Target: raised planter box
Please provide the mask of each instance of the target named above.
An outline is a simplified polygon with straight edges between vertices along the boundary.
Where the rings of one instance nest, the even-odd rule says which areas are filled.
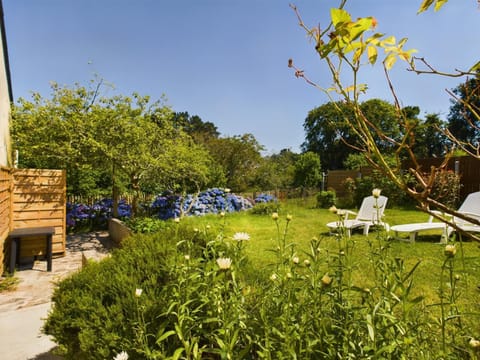
[[[108,229],[111,240],[118,246],[121,246],[121,242],[132,234],[132,231],[127,227],[125,223],[118,219],[114,218],[113,218],[109,220],[108,225]]]

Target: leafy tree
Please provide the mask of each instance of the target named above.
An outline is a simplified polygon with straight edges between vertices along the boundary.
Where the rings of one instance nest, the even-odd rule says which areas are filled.
[[[193,187],[198,191],[207,181],[208,167],[207,163],[209,158],[205,150],[193,144],[190,137],[181,129],[174,129],[171,119],[173,115],[170,109],[159,101],[152,103],[149,97],[134,93],[132,97],[118,96],[102,100],[102,106],[96,107],[97,117],[103,121],[95,123],[95,136],[94,140],[97,157],[110,164],[113,169],[127,176],[129,180],[129,184],[135,195],[139,193],[144,183],[155,181],[172,190],[176,187],[184,189]],[[133,197],[132,210],[135,214],[137,196]]]
[[[329,169],[340,169],[350,153],[354,152],[357,147],[361,146],[361,134],[353,127],[350,124],[355,117],[355,112],[351,105],[344,102],[329,102],[309,112],[304,124],[306,139],[302,146],[303,151],[312,151],[320,155],[322,162],[322,167]],[[385,101],[378,99],[371,99],[360,104],[360,109],[370,121],[372,130],[376,128],[381,130],[382,136],[378,133],[373,134],[373,139],[382,153],[392,153],[393,148],[390,142],[386,138],[399,139],[401,131],[398,125],[398,114],[394,106]]]
[[[443,130],[445,126],[445,122],[440,119],[438,114],[427,114],[425,120],[419,123],[415,132],[415,145],[412,147],[416,157],[420,158],[441,157],[445,155],[447,147],[449,146],[449,140]]]
[[[295,164],[300,154],[293,153],[290,149],[282,149],[278,154],[274,154],[264,157],[263,160],[255,173],[255,178],[254,183],[256,187],[256,190],[273,190],[288,189],[294,187],[294,182]]]
[[[38,93],[33,93],[31,101],[20,98],[17,105],[12,105],[12,115],[11,130],[13,149],[19,152],[19,167],[36,168],[67,169],[67,190],[71,193],[83,195],[91,195],[99,192],[98,188],[103,188],[103,180],[110,177],[110,171],[96,166],[91,160],[94,156],[90,141],[92,134],[92,125],[96,120],[92,111],[94,104],[97,100],[100,84],[92,84],[87,88],[76,84],[72,89],[60,87],[56,82],[51,84],[52,92],[50,98],[44,98]]]
[[[317,153],[311,152],[306,152],[301,154],[295,164],[294,181],[295,186],[301,187],[304,190],[308,188],[312,188],[317,187],[321,183],[322,179],[321,163],[320,158]]]
[[[353,115],[345,104],[329,102],[310,111],[304,123],[305,137],[305,141],[302,145],[303,152],[313,152],[318,154],[322,162],[322,167],[331,170],[341,168],[344,161],[353,149],[346,144],[354,142],[352,132],[349,127],[346,118]]]
[[[252,134],[243,134],[245,135],[211,139],[205,144],[215,162],[221,166],[225,175],[226,181],[226,186],[237,192],[244,191],[254,184],[255,173],[262,161],[261,152],[263,148],[258,142]]]
[[[468,79],[463,83],[459,85],[453,90],[454,98],[448,117],[448,130],[452,137],[462,143],[464,147],[469,148],[476,153],[480,145],[480,74],[473,78]]]
[[[204,122],[199,116],[195,115],[191,116],[188,112],[178,112],[174,114],[172,120],[175,128],[180,128],[182,129],[195,140],[195,142],[203,144],[209,139],[218,138],[220,134],[217,129],[216,125],[210,122]]]
[[[21,99],[13,111],[12,134],[14,147],[21,152],[21,165],[32,167],[58,168],[67,169],[69,189],[89,192],[99,186],[106,186],[106,178],[113,184],[113,197],[117,200],[119,188],[126,187],[137,195],[143,186],[156,182],[171,188],[193,188],[198,189],[209,181],[209,156],[205,149],[196,145],[182,129],[174,129],[172,120],[173,112],[160,100],[152,103],[148,96],[141,96],[135,93],[131,96],[100,97],[101,82],[92,82],[93,86],[90,90],[77,84],[72,88],[63,88],[53,83],[51,100],[43,98],[38,94],[34,94],[32,101]],[[132,209],[136,209],[136,195]]]

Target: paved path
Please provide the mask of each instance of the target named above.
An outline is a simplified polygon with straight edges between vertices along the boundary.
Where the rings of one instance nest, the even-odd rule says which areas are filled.
[[[56,345],[49,337],[41,333],[41,328],[51,306],[50,299],[56,282],[82,267],[82,253],[88,254],[89,258],[99,259],[107,255],[113,245],[108,236],[108,232],[98,232],[71,236],[67,236],[66,253],[64,257],[53,258],[53,267],[52,272],[46,272],[46,261],[37,261],[32,264],[21,266],[15,275],[19,278],[20,282],[15,291],[0,293],[0,346],[1,352],[0,359],[5,360],[38,360],[61,359],[49,353]]]

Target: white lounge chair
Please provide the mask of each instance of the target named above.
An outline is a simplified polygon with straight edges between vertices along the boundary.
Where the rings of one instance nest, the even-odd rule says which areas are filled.
[[[448,232],[446,223],[442,222],[434,222],[434,217],[430,215],[428,222],[414,223],[398,225],[393,225],[390,229],[394,234],[394,238],[398,240],[406,240],[399,235],[399,233],[408,233],[409,237],[407,241],[411,242],[415,242],[416,237],[419,232],[433,230],[442,230],[442,233],[440,243],[446,243],[448,238]]]
[[[429,221],[427,222],[405,224],[392,226],[390,229],[394,234],[395,239],[405,240],[399,236],[399,233],[408,233],[409,235],[408,241],[415,242],[416,236],[420,231],[438,230],[442,230],[442,233],[440,243],[446,243],[451,234],[455,229],[442,222],[433,222],[433,216],[430,216]],[[478,192],[469,194],[457,211],[480,220],[480,192]],[[452,221],[463,230],[469,232],[480,232],[480,226],[471,223],[457,217],[453,217]]]
[[[368,235],[371,226],[382,226],[388,230],[389,226],[381,220],[388,200],[388,198],[384,196],[380,196],[376,198],[373,196],[369,196],[364,198],[358,213],[347,210],[338,210],[337,213],[343,212],[345,217],[336,221],[328,223],[326,226],[330,229],[331,232],[341,229],[346,231],[347,236],[351,237],[351,230],[358,228],[363,228],[363,234]],[[356,215],[355,219],[348,219],[349,215]]]
[[[469,217],[480,220],[480,191],[478,192],[470,193],[466,198],[458,210],[458,212],[462,213]],[[462,230],[468,232],[480,232],[480,226],[464,220],[458,217],[453,217],[453,222],[457,226]],[[449,237],[456,229],[450,226],[449,226],[447,231]]]

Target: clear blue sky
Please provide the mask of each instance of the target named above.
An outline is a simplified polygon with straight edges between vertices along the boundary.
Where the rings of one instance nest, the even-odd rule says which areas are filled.
[[[30,97],[30,91],[40,92],[44,96],[50,96],[50,80],[63,85],[86,84],[96,74],[114,84],[118,93],[129,95],[134,91],[157,98],[164,93],[174,111],[187,111],[215,124],[223,136],[252,133],[270,154],[287,147],[297,152],[304,139],[303,123],[308,111],[327,102],[325,95],[296,78],[286,64],[290,57],[313,80],[326,87],[330,86],[330,79],[303,30],[299,28],[294,12],[289,7],[290,1],[297,6],[307,25],[327,24],[329,8],[337,5],[339,1],[317,0],[169,0],[3,0],[14,97]],[[480,58],[480,12],[476,0],[451,0],[439,13],[416,14],[420,0],[352,0],[347,9],[355,17],[375,15],[379,23],[377,31],[409,39],[406,47],[419,49],[418,56],[423,56],[441,70],[450,71],[456,68],[468,68]],[[405,64],[398,63],[391,76],[402,104],[419,106],[423,113],[439,113],[445,120],[450,104],[446,89],[451,89],[460,83],[460,79],[448,79],[414,75],[405,71]],[[364,99],[377,98],[393,101],[379,66],[368,71],[366,78],[370,88]]]

